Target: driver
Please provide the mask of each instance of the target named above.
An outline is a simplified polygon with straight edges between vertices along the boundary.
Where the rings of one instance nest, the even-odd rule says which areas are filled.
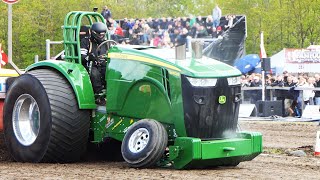
[[[105,89],[106,85],[105,77],[106,69],[106,63],[105,59],[100,56],[107,53],[107,48],[106,46],[102,46],[98,51],[96,51],[98,46],[104,41],[105,41],[105,35],[107,31],[107,27],[104,23],[100,22],[96,22],[94,23],[93,23],[90,30],[91,34],[90,36],[82,39],[81,42],[80,46],[82,63],[89,73],[93,88],[95,94],[101,94],[103,89]],[[96,103],[100,105],[105,105],[105,97],[101,97],[96,99]]]

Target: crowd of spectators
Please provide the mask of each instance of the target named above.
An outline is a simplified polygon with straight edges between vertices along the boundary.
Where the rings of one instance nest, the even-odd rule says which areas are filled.
[[[301,107],[303,102],[305,106],[306,105],[320,105],[320,91],[308,90],[303,90],[301,95],[298,91],[294,90],[295,87],[308,87],[312,88],[316,87],[320,87],[320,75],[318,74],[313,75],[309,75],[305,73],[296,75],[290,74],[286,71],[284,71],[283,74],[275,76],[268,74],[265,79],[265,85],[275,87],[289,87],[290,89],[289,91],[275,90],[275,94],[276,100],[282,100],[284,105],[285,114],[283,115],[290,116],[300,116],[302,111]],[[261,87],[262,83],[261,78],[262,80],[261,74],[253,73],[249,75],[243,75],[241,79],[242,85],[244,87]]]
[[[130,19],[126,18],[117,21],[112,18],[111,11],[105,6],[101,14],[105,17],[108,28],[112,39],[120,43],[135,45],[149,45],[159,47],[172,47],[185,44],[189,38],[218,38],[227,29],[232,27],[236,17],[235,15],[227,15],[221,22],[221,9],[216,5],[211,15],[204,17],[200,16],[178,17],[174,18],[170,17],[154,18]]]

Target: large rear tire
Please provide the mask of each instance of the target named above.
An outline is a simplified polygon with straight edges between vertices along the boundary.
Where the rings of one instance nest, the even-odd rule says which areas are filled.
[[[90,111],[86,110],[80,110],[77,101],[76,97],[70,84],[61,74],[53,70],[43,69],[37,69],[29,72],[17,78],[11,86],[6,96],[4,107],[4,133],[7,146],[10,153],[15,160],[21,162],[72,162],[80,160],[86,151],[86,145],[88,141],[90,118]]]
[[[124,160],[128,163],[130,167],[139,168],[147,168],[154,167],[164,154],[165,150],[167,146],[168,138],[167,132],[162,124],[157,121],[148,119],[144,119],[137,122],[130,127],[126,133],[122,143],[121,150]]]

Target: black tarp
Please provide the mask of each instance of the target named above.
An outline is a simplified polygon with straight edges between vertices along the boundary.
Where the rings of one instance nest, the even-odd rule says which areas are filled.
[[[244,16],[237,16],[234,20],[234,26],[231,28],[223,32],[222,37],[223,38],[218,38],[213,41],[208,46],[204,48],[203,53],[204,55],[220,61],[228,64],[233,66],[236,59],[238,59],[244,56],[245,54],[245,50],[246,28],[246,17]],[[225,19],[221,19],[221,21],[220,25],[226,24],[224,23]]]

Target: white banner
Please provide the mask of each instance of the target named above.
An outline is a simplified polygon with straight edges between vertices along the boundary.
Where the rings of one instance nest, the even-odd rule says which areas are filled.
[[[318,51],[314,49],[285,49],[285,63],[284,70],[295,73],[304,72],[319,72],[320,70],[320,51]]]

